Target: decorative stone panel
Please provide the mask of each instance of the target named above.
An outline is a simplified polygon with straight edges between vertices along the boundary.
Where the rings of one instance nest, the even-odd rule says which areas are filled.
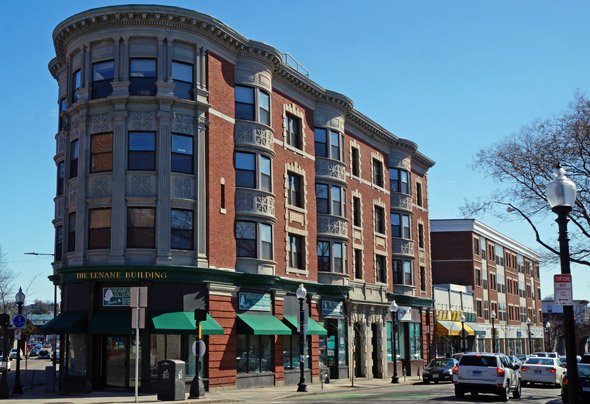
[[[131,112],[130,121],[130,130],[145,130],[152,131],[156,129],[155,120],[155,112]]]
[[[270,152],[274,154],[274,134],[272,129],[254,122],[250,122],[236,121],[235,130],[235,146],[253,146]]]
[[[186,134],[193,134],[193,120],[194,120],[193,116],[185,114],[181,114],[175,113],[173,121],[173,132],[181,133]]]
[[[157,193],[156,192],[156,175],[144,174],[131,174],[127,176],[127,195],[137,197],[155,197]]]
[[[113,120],[111,114],[107,113],[104,114],[100,114],[89,117],[91,118],[90,129],[90,133],[112,132],[113,128]]]
[[[190,199],[195,199],[194,184],[194,180],[190,178],[177,176],[173,176],[172,196],[173,198]]]
[[[348,224],[345,218],[329,215],[322,214],[318,214],[318,223],[317,227],[318,235],[334,236],[343,237],[348,237]]]
[[[106,175],[94,175],[89,177],[89,186],[88,193],[90,198],[99,198],[110,197],[112,192],[112,178],[110,174]]]
[[[70,128],[70,141],[77,139],[80,137],[80,133],[83,129],[79,119],[76,115],[71,121]]]
[[[316,173],[316,177],[325,177],[331,180],[336,180],[341,182],[346,183],[346,167],[342,162],[334,160],[321,158],[317,158],[315,163]]]
[[[395,255],[414,256],[414,242],[411,240],[394,238],[392,248],[393,246],[393,254]]]
[[[55,198],[55,219],[63,219],[63,208],[64,200],[63,196],[62,196]]]
[[[77,190],[78,186],[76,180],[69,182],[68,187],[68,202],[67,204],[68,208],[74,208],[76,207],[77,199]]]
[[[322,284],[332,285],[339,286],[348,286],[349,282],[349,278],[348,274],[342,273],[328,272],[322,271],[318,271],[318,282]]]
[[[392,192],[390,196],[391,202],[391,209],[399,209],[407,211],[412,213],[412,204],[413,206],[412,196],[396,192]]]
[[[60,132],[56,140],[56,153],[57,155],[61,155],[65,153],[66,139],[66,135],[62,132]]]
[[[253,189],[236,189],[236,214],[248,214],[261,215],[267,217],[274,218],[275,212],[275,200],[274,196],[265,192]]]

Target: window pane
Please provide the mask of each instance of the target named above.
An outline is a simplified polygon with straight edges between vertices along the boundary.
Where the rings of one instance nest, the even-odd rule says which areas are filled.
[[[271,172],[271,160],[264,156],[260,156],[261,185],[260,189],[270,192],[272,187]]]
[[[250,87],[239,86],[235,86],[235,98],[236,102],[244,103],[249,104],[254,104],[254,89]]]
[[[340,243],[333,243],[334,265],[334,272],[337,272],[342,273],[343,271],[343,251],[342,244]]]
[[[318,271],[330,271],[330,243],[328,242],[318,241],[317,245],[318,265]]]
[[[74,89],[79,89],[81,86],[81,74],[80,70],[77,70],[73,75],[73,83]]]
[[[192,249],[193,243],[193,211],[185,210],[171,209],[171,247],[178,249]]]
[[[272,259],[272,229],[270,225],[262,224],[260,226],[261,237],[261,258],[266,259]]]
[[[410,228],[411,230],[410,223],[410,219],[408,215],[403,215],[402,217],[403,237],[403,238],[410,239],[411,237],[410,232],[411,234]]]
[[[342,202],[341,193],[341,188],[336,186],[332,186],[332,214],[338,216],[342,216],[342,207],[341,200]]]
[[[128,226],[135,227],[155,227],[155,209],[151,208],[129,208],[128,211],[127,222]]]
[[[109,228],[111,224],[111,209],[90,209],[89,212],[89,228],[93,229],[98,228]]]
[[[250,153],[246,153],[236,152],[235,156],[236,162],[236,186],[243,187],[255,188],[256,184],[255,171],[255,155]]]
[[[341,159],[340,152],[340,136],[338,132],[335,132],[331,131],[330,133],[331,159],[339,160]]]
[[[148,78],[156,77],[156,59],[130,59],[130,72],[131,77],[150,77]]]
[[[155,151],[155,133],[151,132],[129,132],[129,150],[136,151]]]
[[[264,335],[257,338],[261,338],[261,365],[260,367],[261,371],[273,371],[273,363],[272,359],[273,343],[274,336]]]
[[[193,65],[185,63],[178,62],[172,61],[172,79],[190,83],[194,82],[193,81]]]
[[[268,94],[262,91],[259,91],[259,112],[260,116],[259,119],[260,123],[267,124],[265,125],[270,125],[270,99]]]
[[[237,256],[244,257],[250,257],[255,258],[257,257],[256,238],[256,222],[250,222],[236,221],[236,234]]]
[[[407,285],[413,285],[412,268],[412,263],[409,261],[403,261],[404,280],[404,284]]]
[[[316,208],[318,213],[329,213],[328,194],[328,185],[322,184],[316,184]]]
[[[401,192],[407,194],[411,193],[410,192],[409,185],[409,176],[408,172],[404,171],[400,171],[401,187]]]
[[[190,136],[176,135],[172,134],[172,153],[179,153],[183,154],[192,155],[193,153],[193,138]]]
[[[392,236],[395,237],[401,237],[401,225],[400,220],[401,222],[400,214],[393,213],[390,217],[391,217],[392,229]]]
[[[241,334],[237,334],[237,345],[236,364],[236,368],[238,373],[247,373],[248,369],[248,354],[247,335]]]
[[[389,169],[390,185],[390,187],[391,191],[396,192],[400,192],[399,171],[398,169]]]
[[[236,152],[235,157],[236,155],[236,169],[250,170],[254,171],[255,169],[255,155],[250,153],[246,153]]]
[[[112,80],[114,77],[114,61],[110,60],[112,61],[108,61],[96,63],[93,64],[93,81]]]
[[[327,150],[327,130],[320,128],[315,128],[314,132],[315,140],[315,152],[316,156],[323,157],[328,157]]]

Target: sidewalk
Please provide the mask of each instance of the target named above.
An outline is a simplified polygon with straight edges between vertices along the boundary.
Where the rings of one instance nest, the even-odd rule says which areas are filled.
[[[349,379],[339,380],[333,380],[328,384],[324,384],[323,390],[319,383],[308,386],[308,392],[304,393],[297,392],[297,385],[241,390],[227,390],[207,392],[203,398],[175,402],[190,403],[214,403],[253,402],[264,403],[287,400],[291,397],[310,397],[327,393],[353,391],[364,389],[379,388],[393,386],[390,379],[376,379],[368,380],[361,377],[354,380],[354,387]],[[61,395],[53,393],[46,393],[42,384],[37,380],[33,386],[27,385],[25,380],[25,391],[21,397],[15,396],[8,400],[1,400],[7,403],[43,403],[67,404],[72,403],[90,404],[99,403],[134,403],[133,391],[97,391],[86,394],[74,395]],[[164,401],[158,401],[156,394],[146,395],[139,394],[138,402],[145,403],[164,403]],[[405,378],[401,377],[399,385],[405,385],[417,383],[421,381],[417,376]]]

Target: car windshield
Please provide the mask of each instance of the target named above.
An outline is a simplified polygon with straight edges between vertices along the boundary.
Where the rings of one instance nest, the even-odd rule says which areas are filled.
[[[550,366],[554,365],[554,361],[552,359],[544,358],[531,358],[526,361],[526,364],[531,365],[546,365]]]
[[[578,372],[579,376],[586,377],[590,376],[590,365],[578,365]]]
[[[493,367],[497,366],[497,360],[495,356],[484,356],[479,355],[475,356],[462,356],[460,363],[461,366],[480,366],[484,367],[493,366]]]
[[[453,363],[452,359],[434,359],[429,363],[428,367],[438,367],[451,366]]]

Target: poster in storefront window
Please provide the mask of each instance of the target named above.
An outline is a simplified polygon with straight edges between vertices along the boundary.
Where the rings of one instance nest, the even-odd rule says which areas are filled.
[[[245,311],[249,310],[254,311],[260,311],[271,312],[271,299],[270,294],[244,293],[239,293],[239,309]]]
[[[347,365],[346,354],[347,353],[346,346],[346,324],[344,320],[339,320],[338,323],[338,363],[341,365]]]
[[[322,314],[323,317],[344,317],[343,302],[341,301],[322,300],[321,304]]]
[[[103,288],[103,306],[108,307],[128,307],[130,304],[130,287],[109,287],[107,288]]]

